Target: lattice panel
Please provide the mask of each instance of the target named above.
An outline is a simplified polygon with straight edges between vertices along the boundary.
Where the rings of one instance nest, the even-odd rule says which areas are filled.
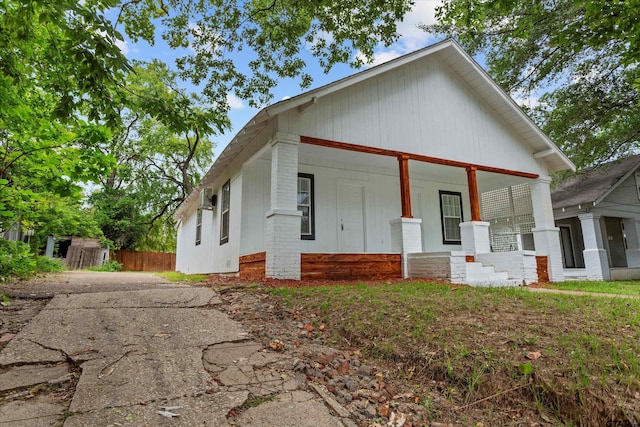
[[[518,246],[516,233],[513,232],[508,229],[503,229],[501,230],[490,227],[491,248],[493,252],[503,252],[514,251],[518,250]]]
[[[481,194],[482,210],[482,219],[490,223],[490,231],[491,247],[494,252],[501,252],[518,250],[518,235],[531,233],[534,226],[533,208],[529,184],[525,183],[486,192]]]
[[[512,216],[510,199],[509,194],[509,187],[482,193],[481,198],[482,216],[483,220],[488,221]]]
[[[513,211],[516,216],[532,214],[533,210],[530,188],[527,183],[515,185],[510,187],[513,203]]]
[[[522,234],[531,233],[533,228],[536,226],[534,220],[532,212],[531,214],[520,215],[516,217],[517,230]]]

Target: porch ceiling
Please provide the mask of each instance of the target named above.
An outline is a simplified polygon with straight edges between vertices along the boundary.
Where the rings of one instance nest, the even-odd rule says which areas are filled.
[[[366,172],[373,172],[385,175],[399,176],[399,167],[397,159],[389,156],[357,152],[313,145],[299,144],[299,162],[304,165],[310,165]],[[409,160],[409,169],[410,179],[419,179],[452,184],[467,185],[467,174],[464,168],[436,164]],[[527,179],[493,173],[478,171],[477,176],[479,189],[481,192],[528,181]],[[259,158],[266,160],[271,160],[271,150],[266,150]]]

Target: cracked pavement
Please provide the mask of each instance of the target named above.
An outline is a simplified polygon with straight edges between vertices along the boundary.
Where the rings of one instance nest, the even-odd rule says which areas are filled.
[[[330,426],[352,425],[349,419],[333,416],[320,395],[306,391],[305,375],[294,372],[292,358],[269,350],[250,338],[245,327],[217,308],[222,302],[213,289],[182,286],[163,286],[121,291],[121,281],[117,280],[112,291],[90,293],[58,294],[0,351],[0,426],[113,426],[118,425],[225,426],[229,425]],[[73,396],[66,400],[55,399],[55,393],[65,386]]]

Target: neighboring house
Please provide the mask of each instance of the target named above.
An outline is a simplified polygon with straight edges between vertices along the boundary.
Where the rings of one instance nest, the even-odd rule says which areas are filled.
[[[565,276],[572,279],[607,280],[636,279],[640,278],[640,170],[640,154],[586,170],[579,175],[564,182],[552,191],[552,195],[555,223],[560,228],[562,255]]]
[[[517,285],[538,280],[538,271],[555,281],[563,280],[559,235],[554,223],[550,197],[550,173],[575,167],[457,43],[450,39],[262,109],[239,132],[177,211],[177,270],[187,273],[238,273],[241,277],[366,279],[380,277],[428,277],[478,285]]]

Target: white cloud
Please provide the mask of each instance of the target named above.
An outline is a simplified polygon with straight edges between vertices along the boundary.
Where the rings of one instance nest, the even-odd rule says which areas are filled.
[[[534,108],[542,104],[540,102],[540,98],[539,94],[518,92],[519,93],[512,94],[512,99],[520,106],[525,106],[529,108]]]
[[[291,98],[290,96],[283,96],[281,100],[287,100]]]
[[[375,52],[374,55],[373,61],[367,64],[366,66],[373,66],[381,64],[389,61],[398,57],[402,56],[404,53],[398,50],[392,49],[394,50],[388,50]],[[366,62],[366,59],[362,53],[358,52],[356,56],[360,58],[361,60]]]
[[[430,34],[418,27],[418,25],[430,25],[436,23],[435,14],[435,9],[439,4],[440,0],[417,0],[413,9],[407,14],[402,22],[398,26],[398,33],[402,36],[398,43],[404,48],[404,53],[410,52],[416,50],[425,46],[428,41]]]
[[[397,31],[400,36],[399,40],[391,46],[387,48],[381,48],[376,51],[372,62],[370,66],[377,65],[422,48],[428,45],[431,37],[429,33],[418,27],[418,25],[430,25],[436,23],[435,14],[435,8],[440,4],[440,0],[416,0],[414,7],[397,26]],[[355,56],[364,59],[359,51]]]
[[[119,48],[123,55],[127,56],[126,55],[131,52],[132,52],[136,51],[132,49],[128,41],[124,40],[122,40],[109,36],[106,32],[102,31],[98,31],[97,33],[102,37],[112,42],[118,48]]]
[[[128,41],[119,40],[115,40],[115,45],[119,48],[123,55],[127,56],[126,55],[131,51]]]
[[[227,102],[232,110],[235,109],[237,110],[242,109],[245,107],[244,102],[238,97],[234,94],[230,93],[232,94],[227,94]]]

